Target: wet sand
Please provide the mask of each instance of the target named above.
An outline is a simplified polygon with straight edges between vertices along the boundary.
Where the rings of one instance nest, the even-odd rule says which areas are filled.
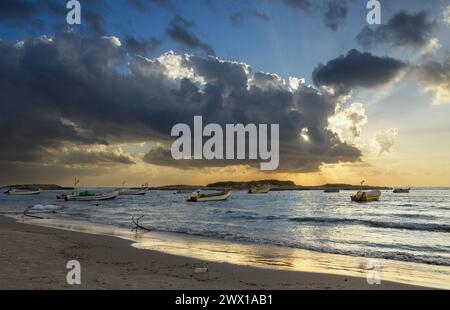
[[[241,289],[420,289],[421,287],[386,281],[382,281],[381,285],[368,285],[365,278],[353,277],[310,272],[303,272],[250,267],[223,263],[211,262],[132,247],[132,241],[114,237],[83,233],[19,223],[13,219],[0,216],[0,289],[181,289],[185,290],[196,289],[224,289],[228,290]],[[71,260],[78,260],[81,265],[81,285],[67,285],[66,280],[66,263]],[[208,268],[206,273],[196,273],[196,268]]]

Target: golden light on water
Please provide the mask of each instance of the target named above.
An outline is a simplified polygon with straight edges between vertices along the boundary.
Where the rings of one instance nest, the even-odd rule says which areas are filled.
[[[43,220],[27,219],[26,223],[34,224],[73,231],[85,232],[118,237],[133,241],[133,246],[137,248],[164,252],[170,254],[184,256],[219,263],[223,262],[240,265],[295,271],[310,272],[352,276],[362,278],[362,284],[367,284],[365,279],[369,270],[368,265],[370,259],[365,258],[323,253],[291,248],[270,245],[243,243],[198,237],[177,235],[179,234],[157,232],[133,233],[128,230],[104,225],[96,225],[80,222],[51,219]],[[450,289],[450,267],[421,264],[381,259],[377,259],[382,268],[381,273],[382,281],[394,281],[408,284],[440,288]]]

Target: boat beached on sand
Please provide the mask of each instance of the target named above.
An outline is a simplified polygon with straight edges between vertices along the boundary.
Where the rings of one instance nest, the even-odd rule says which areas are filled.
[[[98,201],[115,199],[119,194],[119,191],[108,192],[102,193],[97,193],[86,191],[81,191],[83,192],[75,193],[62,193],[58,195],[57,194],[57,199],[61,200],[70,201]]]
[[[14,189],[10,189],[6,191],[5,194],[10,195],[18,196],[35,195],[39,195],[41,192],[41,190],[28,190]]]
[[[217,201],[221,201],[225,200],[229,198],[231,194],[231,191],[229,190],[219,192],[211,193],[203,193],[199,190],[195,192],[186,200],[189,202],[198,202]]]

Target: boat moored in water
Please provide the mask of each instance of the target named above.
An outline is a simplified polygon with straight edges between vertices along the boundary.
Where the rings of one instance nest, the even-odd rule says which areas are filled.
[[[12,189],[5,191],[5,194],[9,195],[18,196],[37,195],[39,195],[41,192],[41,190],[29,190],[13,189]]]
[[[264,194],[269,193],[270,189],[270,187],[268,186],[265,186],[261,187],[253,187],[249,189],[248,193],[251,194]]]
[[[369,191],[359,190],[356,195],[352,195],[351,198],[352,201],[359,202],[364,202],[379,201],[379,200],[381,196],[381,191],[377,190]]]
[[[75,193],[62,193],[58,195],[57,194],[57,199],[61,200],[70,201],[98,201],[115,199],[119,194],[119,191],[108,192],[102,193],[95,193],[87,191],[81,191],[83,192]]]
[[[146,195],[147,191],[146,189],[122,189],[119,191],[119,195],[128,196],[135,196]]]
[[[128,196],[135,196],[146,195],[148,187],[148,183],[143,184],[141,188],[133,188],[135,189],[129,188],[125,188],[126,181],[123,181],[122,183],[122,187],[123,188],[117,189],[119,191],[119,195]]]
[[[326,188],[324,191],[324,193],[338,193],[340,192],[340,188]]]
[[[199,202],[216,201],[220,201],[227,200],[230,196],[232,191],[228,190],[219,192],[211,193],[203,193],[199,190],[195,192],[194,192],[187,201],[190,202]]]
[[[393,191],[393,193],[409,193],[411,189],[412,188],[395,188]]]

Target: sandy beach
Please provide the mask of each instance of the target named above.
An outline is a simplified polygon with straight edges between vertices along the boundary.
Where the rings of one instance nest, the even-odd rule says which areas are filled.
[[[369,286],[365,278],[350,277],[317,273],[265,269],[221,263],[203,261],[181,256],[171,255],[155,251],[138,249],[131,246],[131,241],[113,237],[75,232],[19,223],[13,219],[0,216],[0,242],[2,250],[0,254],[0,289],[185,289],[301,289],[417,289],[421,287],[385,281],[380,286]],[[81,263],[81,285],[70,286],[66,282],[67,262],[74,259]],[[208,268],[208,273],[195,273],[195,268]]]

